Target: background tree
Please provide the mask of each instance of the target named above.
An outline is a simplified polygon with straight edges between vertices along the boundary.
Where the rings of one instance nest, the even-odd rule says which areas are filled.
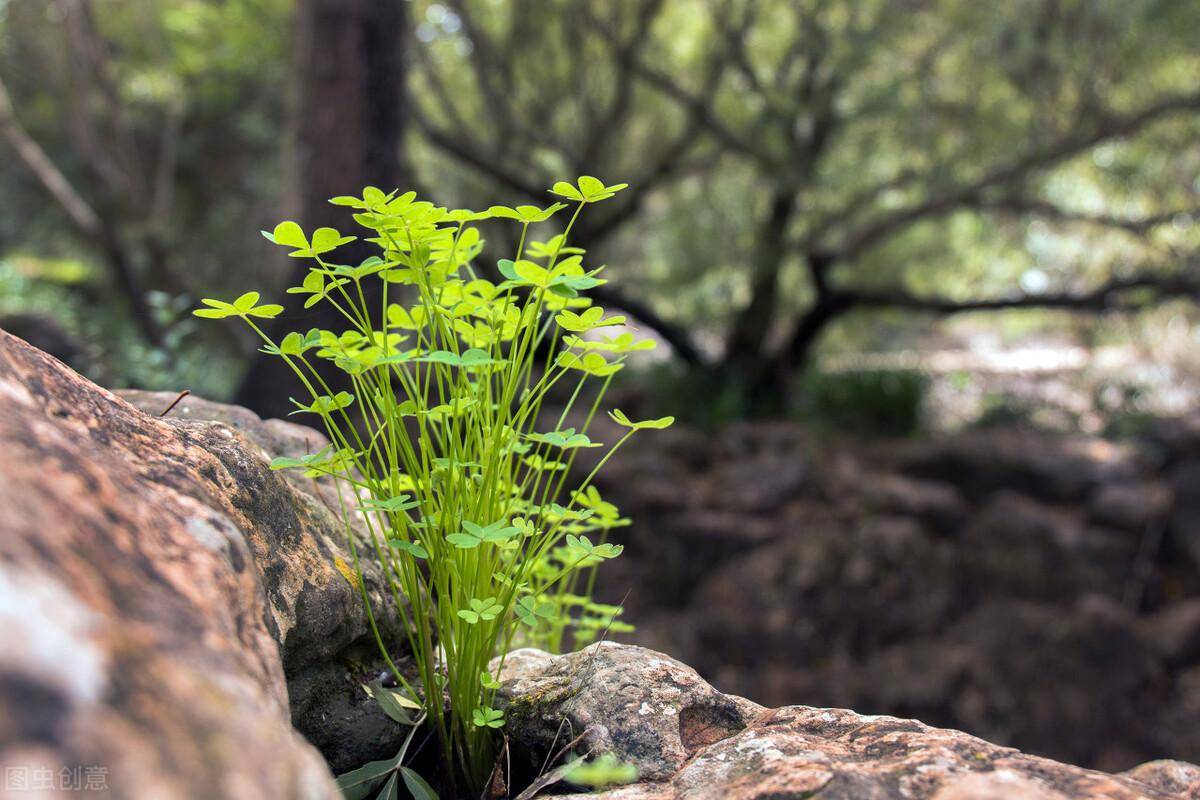
[[[294,218],[307,230],[323,227],[345,227],[345,211],[329,204],[329,197],[360,194],[363,186],[374,185],[389,190],[412,183],[401,149],[406,110],[405,72],[406,0],[300,0],[296,10],[296,36],[293,50],[295,107],[290,119],[290,135],[294,144],[289,195],[295,199]],[[278,389],[293,378],[286,365],[271,360],[247,372],[234,400],[269,416],[283,416],[293,410]],[[341,329],[345,322],[324,303],[312,312],[296,312],[276,321],[275,327],[285,331],[305,326]],[[370,247],[358,242],[339,250],[339,256],[357,263],[372,253]],[[299,285],[308,270],[307,264],[293,262],[287,285]]]
[[[274,217],[279,169],[274,153],[284,105],[273,85],[284,75],[288,39],[273,22],[286,14],[289,0],[231,0],[219,4],[190,0],[165,4],[144,0],[97,4],[90,0],[13,0],[0,6],[0,148],[6,167],[0,170],[4,212],[0,217],[0,260],[20,255],[30,274],[76,274],[46,307],[70,322],[114,365],[114,381],[169,386],[183,382],[224,388],[230,358],[241,358],[241,343],[229,336],[202,343],[186,314],[194,292],[235,269],[256,272],[257,256],[267,250],[247,223],[269,207]],[[13,298],[17,308],[25,309],[32,298]]]
[[[720,270],[726,278],[706,285],[694,318],[683,304],[606,297],[660,332],[684,360],[743,387],[749,406],[777,401],[829,326],[862,309],[900,309],[937,315],[1027,307],[1096,311],[1125,309],[1197,291],[1192,269],[1197,236],[1187,221],[1197,208],[1197,54],[1188,32],[1200,29],[1197,8],[1185,2],[1104,3],[1032,0],[990,7],[954,2],[790,2],[718,0],[709,3],[619,2],[601,6],[565,3],[538,17],[520,2],[502,5],[460,1],[426,6],[433,13],[419,55],[419,119],[428,142],[504,192],[536,197],[551,172],[587,169],[607,179],[629,180],[639,191],[584,233],[590,244],[644,270],[657,248],[655,225],[684,227],[697,257],[675,267],[698,284]],[[1030,252],[1029,222],[1089,244],[1089,258]],[[1138,157],[1149,150],[1180,154],[1167,169]],[[963,269],[968,254],[996,259],[986,270]],[[1078,204],[1082,188],[1106,200],[1098,209]],[[723,344],[705,349],[697,341],[718,332]],[[642,213],[655,195],[662,214]],[[715,301],[725,300],[725,312],[705,313]]]

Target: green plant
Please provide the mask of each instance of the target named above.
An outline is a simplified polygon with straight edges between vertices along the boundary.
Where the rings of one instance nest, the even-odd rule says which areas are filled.
[[[805,375],[801,385],[799,416],[836,429],[881,435],[902,436],[912,435],[921,428],[930,378],[923,372],[905,369],[868,369],[837,372],[812,369]]]
[[[495,730],[505,723],[492,701],[499,685],[488,664],[520,642],[558,650],[567,638],[582,644],[606,627],[619,628],[620,608],[590,601],[596,565],[619,555],[622,547],[605,541],[611,529],[627,523],[591,482],[616,450],[640,429],[667,427],[674,418],[634,422],[616,409],[609,414],[625,431],[576,486],[568,483],[578,453],[603,446],[587,434],[610,382],[629,352],[652,346],[626,333],[606,337],[601,330],[626,321],[592,305],[583,293],[605,281],[583,265],[584,250],[568,245],[571,230],[584,208],[623,189],[584,175],[574,184],[559,182],[550,190],[575,206],[565,230],[540,242],[528,238],[529,229],[569,207],[565,204],[448,211],[414,196],[367,187],[361,197],[334,197],[332,204],[349,207],[380,253],[355,266],[333,263],[331,253],[354,239],[328,227],[306,233],[295,222],[282,222],[265,237],[314,263],[302,285],[287,291],[304,297],[304,307],[329,302],[347,321],[346,331],[290,332],[276,343],[258,323],[284,311],[251,291],[230,302],[206,299],[198,317],[239,317],[265,341],[264,352],[286,360],[309,394],[295,412],[318,416],[332,443],[318,454],[276,460],[273,465],[336,478],[353,559],[361,579],[363,553],[352,523],[361,520],[370,557],[380,562],[392,601],[412,607],[404,623],[420,680],[413,682],[391,662],[403,704],[420,707],[441,741],[452,783],[478,796],[493,772]],[[474,264],[484,244],[473,222],[487,219],[513,220],[521,227],[516,255],[497,263],[498,282],[480,275]],[[540,431],[543,403],[560,382],[571,391],[552,428]],[[347,376],[349,391],[333,391],[313,360],[328,360]],[[581,416],[578,429],[564,426],[573,412]],[[376,638],[388,656],[372,615]]]

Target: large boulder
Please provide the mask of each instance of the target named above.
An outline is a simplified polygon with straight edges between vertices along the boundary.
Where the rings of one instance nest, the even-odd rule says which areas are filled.
[[[613,800],[759,800],[808,797],[835,800],[1067,800],[1074,798],[1105,798],[1109,800],[1163,800],[1200,789],[1200,770],[1186,764],[1147,765],[1123,777],[1090,771],[995,745],[957,731],[933,728],[913,720],[860,715],[848,710],[793,706],[770,710],[715,690],[684,664],[645,648],[602,643],[575,654],[555,657],[532,649],[513,652],[503,665],[501,699],[508,710],[514,754],[528,764],[543,764],[568,742],[576,753],[597,756],[608,753],[640,770],[639,783],[606,791],[599,796]]]
[[[347,724],[362,721],[339,705],[339,693],[305,689],[294,676],[319,674],[347,685],[341,696],[363,695],[342,659],[367,640],[360,590],[338,566],[345,532],[315,491],[307,495],[270,470],[263,449],[227,423],[152,417],[76,375],[59,362],[0,331],[0,438],[5,456],[0,469],[0,611],[0,762],[30,779],[104,782],[114,797],[338,797],[329,769],[318,751],[291,726],[290,717],[324,716],[327,727],[353,739],[359,760],[394,747],[395,730],[375,730],[366,741]],[[312,438],[316,433],[292,430],[291,435]]]
[[[369,761],[393,755],[404,733],[362,689],[363,679],[385,670],[353,577],[336,487],[331,479],[312,480],[296,469],[273,473],[266,466],[274,456],[296,457],[322,449],[328,440],[314,429],[278,419],[263,420],[245,408],[189,396],[174,405],[176,394],[127,390],[116,393],[132,405],[156,417],[170,406],[170,413],[158,422],[196,437],[207,450],[219,458],[238,484],[231,501],[242,506],[255,525],[245,531],[268,599],[273,633],[278,638],[294,726],[319,749],[337,774]],[[395,655],[404,647],[394,603],[381,601],[379,571],[367,559],[360,562],[379,625]]]

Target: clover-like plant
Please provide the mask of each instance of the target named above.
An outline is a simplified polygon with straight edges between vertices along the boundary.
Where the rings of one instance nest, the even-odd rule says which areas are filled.
[[[249,292],[231,303],[206,299],[198,317],[238,317],[265,341],[263,352],[284,359],[308,394],[293,413],[313,416],[326,430],[331,444],[302,458],[276,458],[274,465],[336,480],[360,591],[367,600],[361,569],[365,558],[379,563],[391,602],[411,608],[403,623],[415,662],[416,680],[393,664],[368,603],[371,626],[399,685],[395,692],[376,687],[398,719],[417,708],[440,738],[451,786],[479,796],[495,767],[495,741],[505,715],[493,705],[499,684],[488,665],[520,642],[558,650],[568,642],[581,646],[606,629],[623,630],[620,607],[594,603],[591,594],[597,565],[622,553],[607,534],[628,522],[598,492],[592,480],[617,449],[640,429],[667,427],[672,418],[635,422],[616,409],[610,415],[625,430],[579,482],[570,479],[577,454],[602,446],[587,434],[610,382],[630,352],[654,346],[625,332],[609,337],[597,332],[626,321],[591,304],[584,293],[605,282],[568,238],[583,208],[624,189],[584,175],[574,184],[559,182],[550,190],[571,203],[452,211],[407,194],[367,187],[360,197],[333,197],[332,204],[348,207],[379,253],[356,265],[337,264],[336,250],[356,238],[327,227],[306,233],[295,222],[282,222],[265,237],[311,263],[304,281],[286,292],[304,297],[304,308],[326,302],[345,320],[345,329],[296,331],[274,341],[259,324],[285,310]],[[490,272],[476,264],[484,243],[472,222],[510,219],[520,227],[517,251]],[[530,229],[574,206],[562,231],[535,241]],[[542,406],[556,387],[569,398],[547,426]],[[319,363],[329,362],[346,375],[348,390],[334,391]],[[377,779],[394,781],[397,767],[385,765]],[[357,789],[370,790],[370,777],[357,776]]]

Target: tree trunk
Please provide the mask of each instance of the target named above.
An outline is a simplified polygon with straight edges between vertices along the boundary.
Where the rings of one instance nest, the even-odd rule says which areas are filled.
[[[347,232],[354,226],[346,209],[330,205],[327,199],[339,195],[359,195],[364,186],[375,185],[387,192],[409,181],[411,173],[401,155],[402,135],[406,114],[405,51],[408,24],[405,0],[303,0],[298,4],[294,56],[297,93],[292,121],[292,192],[296,219],[307,232],[326,225]],[[285,415],[290,410],[288,397],[297,380],[280,358],[255,358],[234,399],[265,417]],[[306,330],[312,327],[340,330],[347,324],[334,309],[323,303],[306,312],[291,311],[274,321],[268,332],[276,338],[291,330]],[[357,264],[372,253],[373,247],[357,241],[335,252],[338,263]],[[288,285],[299,285],[308,271],[308,261],[296,259]],[[341,376],[331,374],[326,377],[340,383]]]

